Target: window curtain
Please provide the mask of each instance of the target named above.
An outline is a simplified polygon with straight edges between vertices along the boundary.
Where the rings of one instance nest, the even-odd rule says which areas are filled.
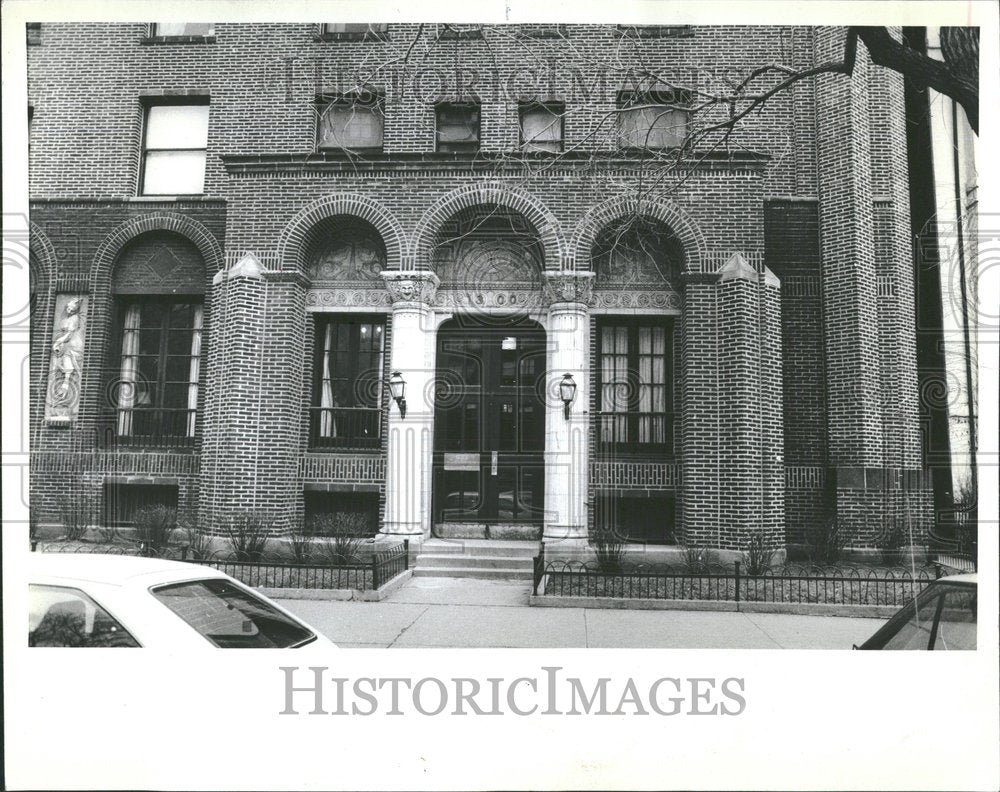
[[[191,356],[189,374],[186,435],[194,438],[199,388],[201,346],[203,323],[203,305],[194,305],[192,315],[192,329]]]
[[[118,391],[118,424],[117,433],[121,436],[128,436],[132,434],[133,410],[135,404],[137,383],[136,383],[140,316],[140,307],[137,303],[128,306],[125,316],[122,349],[122,358]]]
[[[320,437],[333,438],[337,436],[336,422],[333,411],[334,402],[330,368],[330,357],[333,340],[334,327],[333,323],[327,323],[325,327],[324,346],[322,362],[322,374],[320,398]]]

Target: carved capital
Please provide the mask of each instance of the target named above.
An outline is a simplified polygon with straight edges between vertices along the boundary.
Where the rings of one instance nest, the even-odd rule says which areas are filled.
[[[429,306],[434,300],[440,280],[436,274],[430,271],[394,271],[382,271],[381,276],[393,304],[402,303],[420,303]]]
[[[573,302],[589,304],[592,298],[595,273],[587,271],[544,272],[546,292],[550,303],[567,302]]]

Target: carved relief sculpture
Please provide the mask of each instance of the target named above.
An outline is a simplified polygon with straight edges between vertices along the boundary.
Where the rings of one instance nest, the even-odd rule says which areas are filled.
[[[68,423],[75,420],[78,410],[83,361],[86,312],[86,296],[56,295],[56,309],[46,403],[45,420],[54,423]]]

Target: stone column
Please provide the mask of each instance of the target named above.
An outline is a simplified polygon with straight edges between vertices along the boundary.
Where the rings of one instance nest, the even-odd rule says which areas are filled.
[[[385,518],[380,534],[420,541],[430,534],[431,520],[432,452],[434,405],[433,383],[436,363],[436,325],[431,305],[440,280],[432,271],[405,271],[384,271],[382,276],[392,302],[391,361],[390,371],[398,371],[405,382],[406,416],[402,417],[396,403],[390,399],[389,404]]]
[[[545,274],[550,305],[548,310],[547,341],[545,458],[545,511],[543,537],[546,542],[570,546],[585,545],[587,541],[587,520],[586,499],[588,483],[589,379],[589,302],[593,285],[594,272],[555,272]],[[576,395],[567,420],[559,393],[559,384],[565,373],[571,374],[577,386]]]

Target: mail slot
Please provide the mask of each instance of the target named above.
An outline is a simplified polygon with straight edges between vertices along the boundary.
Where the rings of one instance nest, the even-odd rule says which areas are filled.
[[[470,471],[475,471],[479,470],[480,458],[478,453],[444,453],[444,470]]]

